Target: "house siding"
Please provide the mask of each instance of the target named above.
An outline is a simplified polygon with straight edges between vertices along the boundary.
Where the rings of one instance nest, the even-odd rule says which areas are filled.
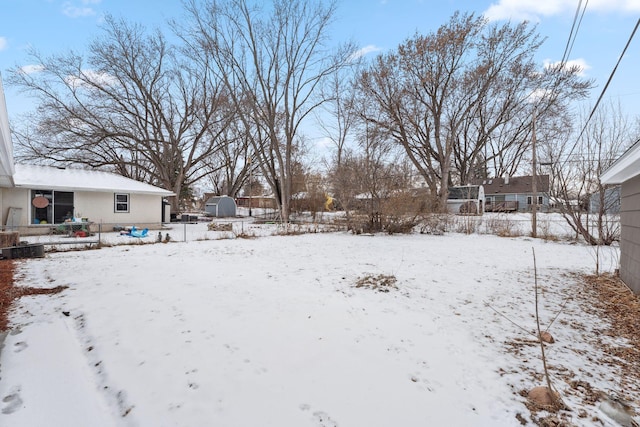
[[[24,208],[30,205],[28,193],[25,190],[12,188],[2,188],[0,191],[1,198],[0,205],[2,205],[2,210],[0,211],[1,221],[1,226],[5,225],[8,217],[9,209],[10,207],[22,208],[22,215],[20,221],[21,226],[29,224],[29,211]]]
[[[620,217],[621,225],[621,237],[620,246],[621,250],[620,269],[620,278],[636,293],[640,293],[640,175],[622,183],[621,202],[621,213]]]
[[[604,204],[604,213],[614,215],[620,214],[620,207],[621,189],[619,185],[614,187],[605,189],[603,198]],[[589,209],[591,213],[599,213],[601,208],[601,194],[598,192],[592,194],[589,200]]]
[[[150,223],[160,225],[162,213],[162,197],[155,195],[148,195],[122,192],[118,191],[117,193],[124,193],[129,194],[129,212],[115,212],[114,205],[114,194],[117,192],[110,193],[96,192],[75,192],[75,204],[76,214],[86,217],[91,221],[98,223],[128,225],[145,223],[146,224]]]
[[[527,212],[532,210],[532,206],[527,204],[527,200],[529,196],[532,196],[532,194],[515,194],[504,193],[500,194],[486,194],[485,199],[491,198],[494,202],[499,203],[500,201],[511,202],[518,202],[518,212]],[[542,193],[538,193],[538,197],[542,197],[542,204],[538,204],[538,210],[543,212],[549,210],[549,199],[548,195]]]

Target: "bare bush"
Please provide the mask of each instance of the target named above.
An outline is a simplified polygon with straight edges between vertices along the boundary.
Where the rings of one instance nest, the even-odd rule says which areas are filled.
[[[496,235],[500,237],[518,237],[522,235],[522,232],[515,221],[509,218],[505,214],[500,216],[492,216],[487,219],[485,223],[485,226],[488,233]]]
[[[369,214],[353,214],[348,216],[347,221],[347,225],[348,229],[356,234],[365,233],[369,233],[386,232],[390,234],[403,233],[409,233],[413,232],[414,228],[420,224],[421,219],[428,207],[426,202],[420,198],[407,191],[397,192],[390,196],[378,200],[374,204],[372,200],[364,207],[369,207]]]
[[[541,232],[537,235],[546,241],[558,241],[560,238],[551,231],[551,224],[550,220],[546,219],[542,221],[538,221],[538,227]]]
[[[462,216],[454,216],[453,223],[453,227],[454,231],[458,233],[471,234],[477,232],[479,224],[478,217],[470,215],[464,215]]]
[[[428,234],[441,235],[450,229],[452,216],[447,214],[426,214],[420,219],[419,224],[419,229],[420,233],[424,234]]]

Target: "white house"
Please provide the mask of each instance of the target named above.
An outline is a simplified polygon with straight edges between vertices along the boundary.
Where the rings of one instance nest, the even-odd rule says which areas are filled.
[[[137,225],[152,228],[159,227],[163,221],[166,214],[163,199],[174,194],[167,190],[104,171],[14,164],[13,150],[3,89],[0,79],[0,230],[6,228],[17,229],[23,234],[37,233],[50,229],[51,224],[60,224],[70,217],[85,218],[90,222],[111,225]]]

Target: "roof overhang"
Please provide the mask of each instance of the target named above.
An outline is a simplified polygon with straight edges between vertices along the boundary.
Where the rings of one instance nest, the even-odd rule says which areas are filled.
[[[175,193],[161,189],[157,190],[146,190],[123,188],[116,187],[112,188],[107,188],[88,186],[74,186],[56,185],[33,183],[25,183],[21,182],[15,184],[12,188],[21,189],[35,190],[33,189],[73,192],[115,193],[126,193],[146,195],[151,195],[165,197],[175,196]]]
[[[15,188],[50,190],[60,191],[111,192],[153,195],[164,197],[175,196],[173,192],[141,182],[105,171],[79,169],[20,164],[16,165]]]
[[[603,184],[620,184],[633,178],[640,175],[640,140],[632,146],[601,175],[600,179]]]
[[[12,187],[14,183],[13,176],[15,174],[13,154],[13,148],[4,93],[1,77],[0,78],[0,187]]]

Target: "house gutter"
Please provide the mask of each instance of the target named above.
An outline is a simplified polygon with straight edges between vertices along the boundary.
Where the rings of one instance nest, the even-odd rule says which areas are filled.
[[[633,145],[627,151],[610,166],[605,171],[601,176],[600,179],[603,184],[620,184],[640,174],[640,139]]]

